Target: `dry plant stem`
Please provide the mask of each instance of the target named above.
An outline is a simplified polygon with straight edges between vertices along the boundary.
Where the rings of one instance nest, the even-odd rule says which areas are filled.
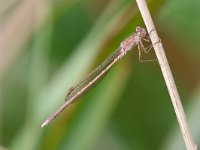
[[[150,38],[153,44],[154,49],[161,68],[162,73],[164,77],[173,106],[178,120],[179,124],[185,143],[188,150],[196,150],[197,148],[192,138],[192,136],[189,130],[186,119],[185,115],[181,102],[175,83],[169,66],[163,47],[161,42],[158,36],[149,11],[145,0],[136,0],[137,3],[140,11],[142,15],[144,21],[147,28],[148,33],[150,34]]]

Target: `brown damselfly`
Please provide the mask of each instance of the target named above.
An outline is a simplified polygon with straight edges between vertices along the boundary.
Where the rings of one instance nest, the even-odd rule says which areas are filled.
[[[136,27],[136,32],[135,32],[123,41],[121,43],[118,49],[112,54],[99,66],[95,69],[85,78],[76,85],[70,88],[66,96],[64,104],[59,108],[58,107],[57,111],[47,118],[42,125],[42,127],[46,126],[47,125],[53,120],[67,107],[72,103],[76,101],[79,97],[88,91],[100,80],[104,77],[114,64],[123,58],[133,47],[138,46],[139,54],[139,59],[140,61],[140,57],[141,51],[148,52],[149,48],[147,48],[145,49],[143,44],[141,40],[150,41],[144,37],[146,37],[146,31],[144,28],[140,27]]]

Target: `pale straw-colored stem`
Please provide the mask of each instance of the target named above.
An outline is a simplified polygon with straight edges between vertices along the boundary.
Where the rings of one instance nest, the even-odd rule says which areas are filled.
[[[161,68],[162,73],[165,80],[172,103],[176,114],[181,131],[187,148],[187,150],[196,150],[197,148],[192,138],[192,136],[189,130],[187,123],[186,117],[184,112],[183,107],[181,103],[180,97],[177,90],[171,71],[165,54],[162,43],[158,36],[149,11],[145,0],[136,0],[137,3],[142,16],[148,32],[151,40],[153,44],[154,49],[159,63]]]

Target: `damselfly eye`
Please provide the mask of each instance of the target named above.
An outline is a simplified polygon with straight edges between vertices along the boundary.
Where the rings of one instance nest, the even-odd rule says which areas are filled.
[[[141,28],[142,27],[137,26],[139,27],[136,27],[136,32],[139,32]]]
[[[144,33],[143,28],[142,28],[138,26],[137,28],[136,26],[136,32],[138,36],[143,36]]]

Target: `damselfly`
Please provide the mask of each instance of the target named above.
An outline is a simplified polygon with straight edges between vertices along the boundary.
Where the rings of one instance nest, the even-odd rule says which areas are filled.
[[[141,52],[140,51],[148,52],[149,48],[147,48],[145,49],[143,44],[141,40],[150,41],[145,38],[146,36],[146,31],[144,28],[140,27],[136,27],[136,32],[131,35],[126,39],[123,41],[121,43],[118,49],[112,54],[99,66],[95,69],[84,79],[75,86],[70,88],[66,96],[65,103],[54,113],[46,119],[42,125],[42,127],[46,126],[47,125],[53,120],[67,107],[72,103],[76,101],[79,97],[85,93],[90,89],[100,80],[104,77],[114,64],[124,57],[134,46],[138,46],[139,54],[139,61]]]

